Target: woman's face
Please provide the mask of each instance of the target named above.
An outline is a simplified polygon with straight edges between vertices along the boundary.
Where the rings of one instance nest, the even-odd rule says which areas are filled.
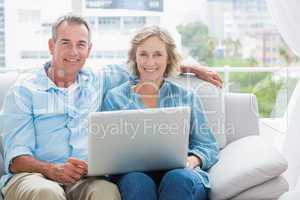
[[[156,36],[152,36],[147,39],[140,44],[137,48],[136,53],[136,60],[137,66],[140,76],[140,80],[147,81],[159,81],[163,79],[164,77],[164,73],[166,69],[168,62],[168,57],[166,48],[166,44],[157,37]]]

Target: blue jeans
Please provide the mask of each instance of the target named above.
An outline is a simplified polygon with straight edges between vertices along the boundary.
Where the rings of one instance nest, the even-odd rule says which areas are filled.
[[[158,199],[163,200],[204,200],[208,199],[208,189],[204,187],[198,175],[194,170],[188,169],[176,169],[167,172],[162,176],[161,180],[156,180],[158,177],[152,174],[148,174],[140,172],[134,172],[126,174],[121,177],[117,183],[123,200],[154,200]],[[159,188],[157,191],[157,187]]]

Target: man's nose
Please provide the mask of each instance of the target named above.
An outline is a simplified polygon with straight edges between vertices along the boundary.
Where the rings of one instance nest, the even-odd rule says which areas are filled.
[[[73,45],[71,48],[71,54],[73,55],[77,55],[78,54],[78,50],[76,46],[77,45]]]

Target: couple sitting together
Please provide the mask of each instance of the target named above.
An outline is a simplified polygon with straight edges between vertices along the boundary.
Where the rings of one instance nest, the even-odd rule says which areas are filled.
[[[91,49],[91,31],[88,24],[83,18],[70,14],[59,18],[52,26],[52,37],[47,44],[53,59],[37,72],[23,75],[8,92],[2,109],[1,118],[4,122],[3,137],[5,169],[5,175],[1,177],[0,186],[5,199],[19,200],[40,199],[101,199],[105,200],[122,199],[162,199],[197,200],[208,199],[210,184],[207,170],[218,161],[218,146],[211,130],[207,126],[207,121],[200,101],[194,93],[179,86],[167,79],[171,75],[180,72],[194,72],[196,76],[221,87],[222,82],[217,74],[202,67],[181,66],[180,57],[176,50],[175,42],[167,31],[157,26],[146,27],[139,31],[132,39],[127,61],[132,73],[131,76],[120,67],[111,66],[96,73],[89,69],[83,67]],[[109,110],[122,110],[152,108],[171,107],[186,106],[191,107],[190,133],[186,168],[154,172],[132,172],[115,177],[109,176],[105,178],[91,177],[86,178],[87,168],[87,139],[86,118],[90,112]]]

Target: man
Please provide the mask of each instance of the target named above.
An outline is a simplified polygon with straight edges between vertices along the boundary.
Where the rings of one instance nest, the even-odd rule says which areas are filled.
[[[86,21],[80,17],[72,15],[67,15],[58,19],[54,24],[52,30],[52,37],[48,43],[49,49],[53,59],[37,72],[21,77],[9,91],[5,100],[1,117],[4,122],[3,139],[4,148],[5,174],[1,179],[0,186],[6,199],[20,199],[25,200],[34,199],[103,199],[107,200],[120,199],[118,188],[106,178],[83,178],[87,171],[87,139],[86,120],[88,113],[101,109],[102,97],[114,85],[118,84],[127,79],[127,74],[118,72],[121,69],[100,72],[96,74],[88,69],[82,69],[91,50],[91,34],[90,29]],[[200,77],[217,85],[221,85],[221,81],[218,75],[203,68],[195,69],[183,66],[183,71],[195,72]]]

